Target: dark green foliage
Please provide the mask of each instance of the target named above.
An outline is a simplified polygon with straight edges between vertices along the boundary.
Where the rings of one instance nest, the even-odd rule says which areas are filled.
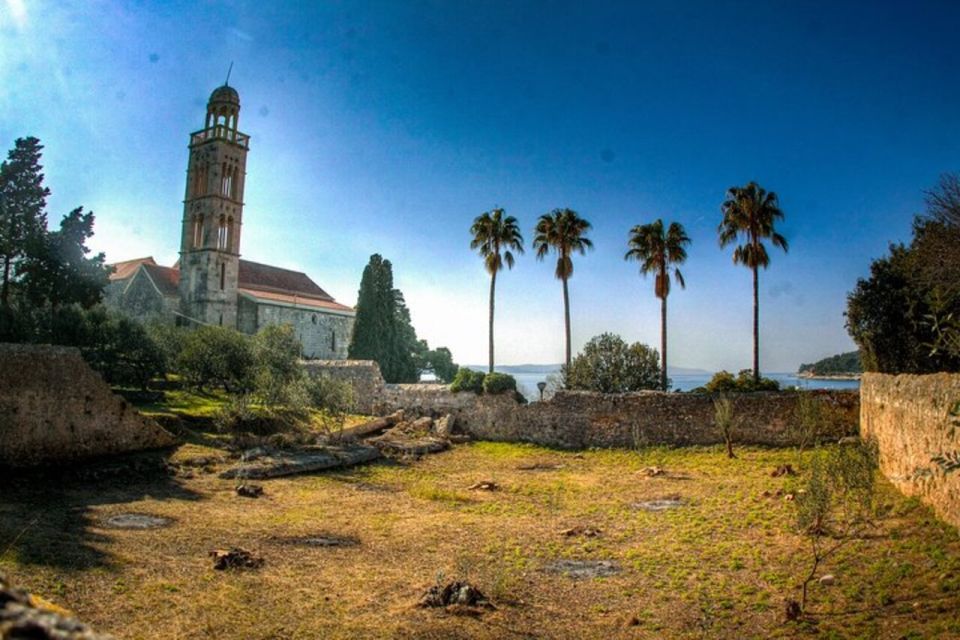
[[[77,208],[63,218],[57,231],[47,231],[46,198],[50,191],[44,187],[40,163],[42,147],[36,137],[17,140],[7,159],[0,167],[0,340],[20,342],[50,342],[83,346],[74,338],[50,335],[50,328],[58,325],[57,311],[75,303],[87,309],[98,303],[108,280],[109,268],[105,266],[103,253],[90,257],[86,242],[93,234],[94,216]],[[78,335],[82,328],[64,327]]]
[[[8,307],[11,300],[11,291],[19,278],[20,265],[29,247],[40,241],[46,232],[46,199],[50,190],[43,186],[42,167],[40,163],[42,147],[35,137],[16,139],[14,148],[9,152],[7,160],[0,165],[0,279],[0,307]]]
[[[704,392],[713,393],[745,392],[768,391],[776,391],[780,389],[779,382],[772,379],[761,377],[759,381],[754,378],[752,370],[745,369],[740,371],[736,377],[724,370],[717,372],[703,388]]]
[[[853,351],[828,357],[811,364],[801,364],[799,368],[799,373],[809,372],[816,375],[855,374],[860,373],[862,370],[860,359],[860,355],[858,351]]]
[[[21,266],[22,276],[19,286],[28,304],[37,307],[49,306],[56,308],[63,305],[76,303],[84,307],[89,307],[100,302],[109,277],[110,269],[105,263],[105,256],[101,253],[89,258],[90,249],[85,244],[93,235],[94,216],[91,212],[84,213],[82,208],[77,208],[62,218],[58,231],[49,232],[33,240]]]
[[[485,374],[483,379],[482,388],[483,392],[489,394],[499,394],[509,392],[516,392],[517,388],[515,379],[512,375],[496,372]]]
[[[475,371],[464,367],[460,367],[455,376],[450,386],[450,390],[455,393],[460,392],[471,391],[477,394],[483,393],[485,375],[481,372]]]
[[[452,354],[448,348],[444,347],[440,347],[434,350],[430,350],[426,340],[420,340],[416,361],[417,367],[420,372],[432,371],[439,381],[445,383],[450,383],[454,378],[458,370],[458,366],[453,362]]]
[[[253,366],[252,377],[255,394],[265,406],[273,406],[284,404],[299,404],[300,397],[294,397],[297,392],[296,385],[304,374],[299,362],[302,347],[291,325],[268,325],[259,331],[252,339]]]
[[[164,374],[164,357],[161,349],[151,338],[143,326],[135,321],[121,314],[109,312],[100,305],[86,311],[75,304],[50,312],[48,323],[45,328],[46,342],[79,347],[83,357],[110,385],[135,386],[145,389],[150,380]]]
[[[389,260],[385,260],[378,254],[374,254],[363,271],[356,310],[356,318],[348,354],[351,359],[365,359],[377,361],[386,382],[416,382],[418,378],[416,358],[418,343],[402,293],[393,286],[392,266]]]
[[[940,371],[960,371],[960,233],[960,175],[949,174],[942,177],[937,187],[927,193],[926,212],[914,220],[913,236],[909,245],[890,245],[889,255],[872,262],[869,278],[859,280],[847,299],[847,329],[859,348],[864,370],[888,373],[924,373]]]
[[[217,326],[202,326],[191,332],[185,340],[183,349],[179,356],[177,366],[186,383],[201,390],[214,387],[221,387],[230,392],[238,392],[250,389],[254,370],[254,355],[250,339],[235,330]]]
[[[149,323],[146,327],[148,335],[161,351],[164,362],[164,371],[168,373],[178,373],[178,359],[191,332],[189,328],[177,326],[159,321]]]
[[[564,386],[568,389],[574,389],[612,393],[620,393],[639,390],[660,388],[660,374],[659,355],[657,351],[641,343],[628,344],[619,336],[609,333],[605,333],[591,339],[584,347],[583,351],[574,358],[569,367],[563,368]]]

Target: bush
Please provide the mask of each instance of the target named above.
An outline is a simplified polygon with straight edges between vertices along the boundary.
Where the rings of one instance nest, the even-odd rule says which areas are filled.
[[[500,394],[508,392],[517,392],[516,381],[514,377],[508,374],[494,372],[488,374],[483,378],[482,387],[483,392],[489,394]]]
[[[724,370],[717,372],[705,386],[703,390],[709,393],[747,392],[766,391],[780,391],[780,385],[778,381],[772,379],[761,377],[758,383],[754,381],[752,370],[744,369],[739,371],[736,378],[729,372]]]
[[[590,340],[584,347],[583,351],[574,358],[569,367],[563,369],[564,385],[567,389],[576,389],[609,393],[619,393],[647,389],[660,389],[660,372],[659,355],[657,351],[641,343],[628,344],[616,334],[604,333]]]
[[[315,408],[336,415],[341,415],[353,411],[355,404],[355,397],[353,387],[347,382],[335,379],[326,375],[306,376],[305,385],[311,405]]]
[[[253,368],[253,383],[256,396],[266,406],[288,405],[293,410],[309,401],[307,395],[297,385],[305,375],[299,363],[301,352],[301,345],[291,325],[269,325],[256,334],[252,340]]]
[[[221,387],[230,392],[246,391],[250,388],[254,365],[254,356],[249,339],[235,330],[216,326],[203,326],[189,333],[178,359],[178,369],[188,384],[201,390],[211,387]]]
[[[186,328],[159,321],[153,321],[146,326],[147,333],[160,350],[164,360],[164,372],[169,373],[178,373],[178,362],[180,354],[183,350],[190,330]]]
[[[450,391],[455,393],[460,392],[471,391],[479,395],[483,392],[485,375],[484,373],[472,370],[465,367],[460,367],[450,386]]]

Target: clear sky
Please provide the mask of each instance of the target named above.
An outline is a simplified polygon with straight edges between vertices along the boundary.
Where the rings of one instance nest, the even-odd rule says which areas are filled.
[[[800,363],[854,348],[842,325],[846,294],[891,241],[907,240],[912,216],[923,208],[923,191],[960,164],[959,2],[539,2],[505,1],[263,2],[135,2],[0,0],[0,144],[8,150],[18,136],[35,135],[43,141],[52,219],[80,204],[96,212],[96,247],[114,261],[149,255],[172,265],[178,246],[189,133],[202,127],[206,100],[234,62],[230,83],[241,96],[240,129],[252,135],[241,251],[244,258],[304,270],[342,302],[353,304],[368,255],[377,251],[393,262],[396,282],[406,296],[418,334],[435,346],[448,345],[458,362],[485,363],[488,277],[468,245],[472,217],[499,204],[518,218],[529,242],[537,216],[556,207],[571,207],[593,223],[594,252],[576,259],[571,295],[574,350],[602,330],[659,345],[659,306],[650,281],[623,259],[628,228],[661,217],[682,222],[693,240],[684,270],[688,288],[670,294],[670,358],[673,365],[734,370],[751,366],[751,274],[717,246],[716,233],[725,188],[753,180],[780,195],[790,253],[774,253],[770,270],[761,273],[761,367],[766,371],[792,371]],[[538,263],[530,252],[498,280],[497,359],[502,364],[561,362],[563,358],[562,298],[551,263]]]

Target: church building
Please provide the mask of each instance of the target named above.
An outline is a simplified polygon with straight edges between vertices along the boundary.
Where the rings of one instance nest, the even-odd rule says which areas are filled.
[[[235,88],[225,85],[214,90],[209,99],[204,128],[191,134],[181,233],[180,260],[171,267],[160,266],[150,257],[117,263],[104,302],[142,320],[162,320],[188,326],[211,325],[233,327],[249,335],[270,324],[292,324],[302,344],[304,358],[345,359],[355,317],[354,309],[339,303],[304,273],[240,259],[240,245],[244,204],[245,169],[250,137],[238,129],[240,98]]]

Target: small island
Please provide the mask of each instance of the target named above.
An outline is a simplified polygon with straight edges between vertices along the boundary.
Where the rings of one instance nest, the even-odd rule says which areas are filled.
[[[801,364],[798,371],[798,377],[809,379],[832,379],[855,380],[861,379],[862,366],[858,350],[828,357],[811,364]]]

